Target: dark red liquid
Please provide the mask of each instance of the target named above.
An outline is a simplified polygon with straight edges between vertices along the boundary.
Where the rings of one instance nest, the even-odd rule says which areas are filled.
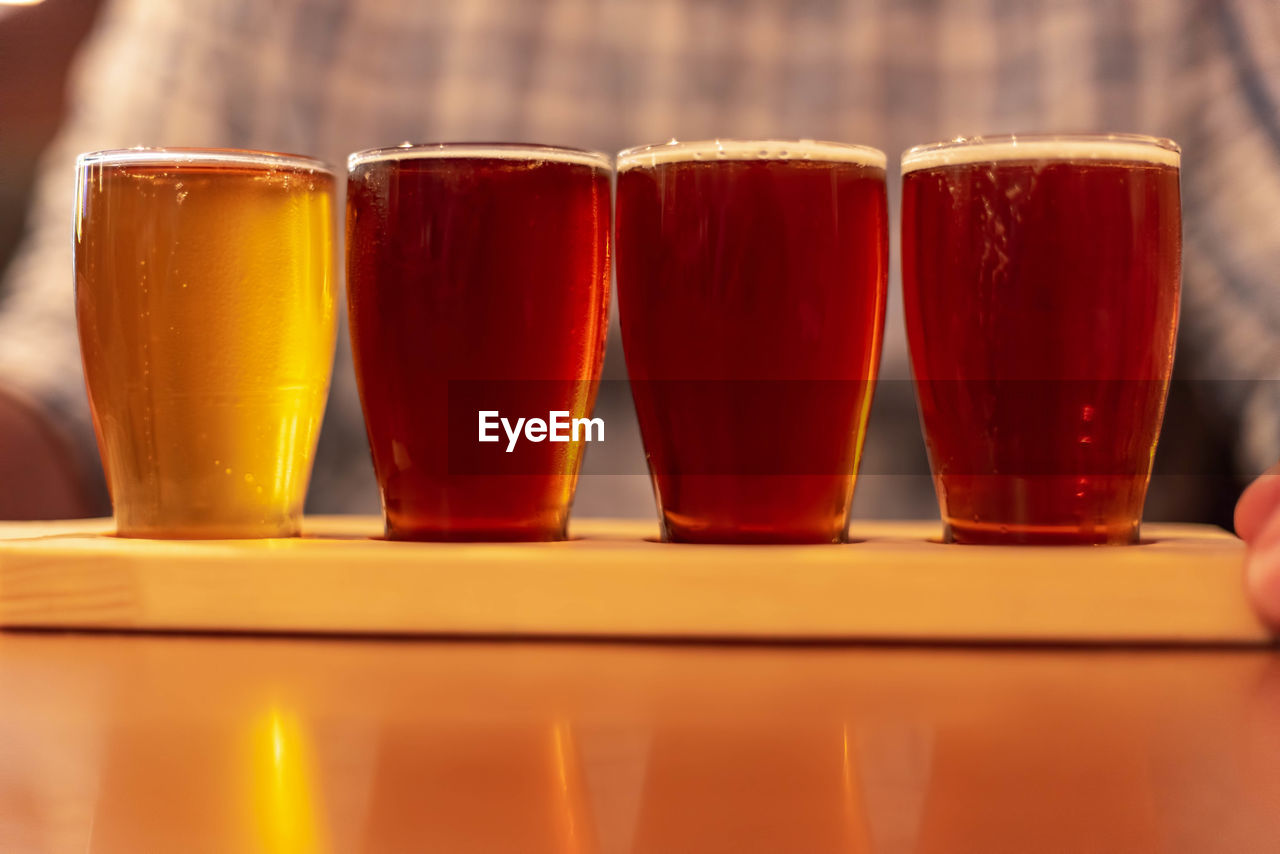
[[[354,357],[374,465],[382,494],[389,536],[405,539],[562,539],[584,446],[522,441],[513,453],[504,455],[506,440],[488,446],[477,442],[477,409],[499,410],[503,417],[546,417],[554,409],[585,418],[592,406],[603,357],[609,282],[610,172],[604,167],[570,162],[476,156],[381,160],[355,166],[349,181],[347,236],[349,310]]]
[[[987,161],[915,170],[904,177],[902,244],[905,313],[922,419],[943,514],[951,538],[959,542],[1135,543],[1172,367],[1180,285],[1180,210],[1178,169],[1133,161]]]
[[[882,169],[846,162],[761,160],[668,163],[627,169],[619,174],[617,216],[619,303],[624,346],[639,421],[668,539],[689,542],[837,542],[843,538],[880,350],[885,302],[887,257],[885,177]]]

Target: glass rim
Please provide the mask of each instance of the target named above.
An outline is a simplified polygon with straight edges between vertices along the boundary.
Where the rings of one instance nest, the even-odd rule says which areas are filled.
[[[135,164],[144,165],[173,165],[204,164],[247,165],[325,173],[336,178],[336,170],[324,161],[310,156],[251,149],[184,147],[152,147],[138,146],[124,149],[108,149],[83,153],[76,157],[77,168],[92,164],[113,165]]]
[[[400,160],[421,160],[451,158],[488,159],[501,159],[556,162],[612,169],[613,161],[607,154],[593,150],[543,144],[511,142],[467,142],[413,143],[405,142],[397,145],[365,149],[351,153],[346,160],[348,170],[373,163]]]
[[[648,144],[624,149],[617,154],[617,170],[621,172],[634,167],[653,167],[660,163],[741,161],[745,160],[813,162],[842,162],[882,169],[886,169],[887,159],[885,151],[869,146],[824,140],[763,138],[757,139],[723,138],[683,141],[673,138],[667,142]],[[713,153],[716,158],[704,160],[703,155]]]
[[[1132,133],[1012,133],[986,136],[960,137],[950,140],[913,146],[901,154],[902,174],[921,169],[980,162],[1083,159],[1140,162],[1180,167],[1181,147],[1169,138]]]

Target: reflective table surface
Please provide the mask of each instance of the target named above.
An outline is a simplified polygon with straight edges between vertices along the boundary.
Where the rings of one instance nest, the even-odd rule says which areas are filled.
[[[1110,650],[414,641],[0,633],[0,852],[804,852],[937,852],[953,853],[1280,852],[1280,655],[1260,650]]]

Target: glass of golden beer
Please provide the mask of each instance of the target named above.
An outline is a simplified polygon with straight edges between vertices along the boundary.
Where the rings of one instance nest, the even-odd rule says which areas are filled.
[[[133,149],[87,153],[78,158],[74,238],[76,313],[91,410],[120,536],[165,538],[253,538],[297,535],[330,380],[336,332],[333,277],[335,174],[325,165],[309,158],[235,150]]]

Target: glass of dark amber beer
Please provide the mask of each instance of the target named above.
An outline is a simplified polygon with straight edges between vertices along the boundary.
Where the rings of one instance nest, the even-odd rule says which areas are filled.
[[[169,539],[297,536],[330,379],[336,330],[333,279],[335,175],[326,166],[309,158],[230,150],[133,149],[81,155],[78,164],[74,241],[77,318],[90,404],[120,535]]]
[[[347,213],[347,278],[353,354],[373,461],[381,492],[389,538],[429,540],[555,540],[564,538],[586,436],[562,443],[547,435],[510,446],[507,437],[482,445],[477,421],[488,411],[494,419],[545,418],[555,411],[580,419],[590,415],[601,370],[608,319],[612,164],[605,154],[532,145],[448,144],[399,147],[361,152],[351,155]]]
[[[948,540],[964,543],[1125,544],[1136,541],[1172,367],[1180,294],[1180,149],[1168,140],[1129,135],[1019,136],[956,141],[913,148],[903,155],[902,255],[905,313],[918,401]]]
[[[709,141],[646,146],[618,155],[617,260],[620,318],[632,392],[667,541],[719,543],[830,543],[843,541],[880,352],[885,308],[887,257],[885,158],[881,151],[857,146],[811,141]]]

